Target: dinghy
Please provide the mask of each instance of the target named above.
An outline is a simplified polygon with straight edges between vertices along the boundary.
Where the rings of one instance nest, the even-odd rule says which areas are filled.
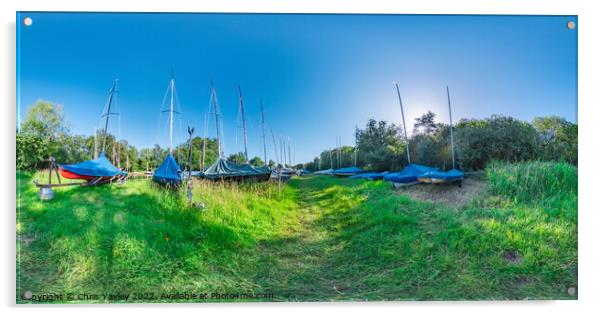
[[[181,184],[182,180],[180,167],[175,159],[172,155],[173,143],[173,125],[174,103],[174,94],[175,84],[173,72],[169,83],[170,105],[168,112],[169,112],[169,122],[170,126],[169,143],[169,150],[168,154],[158,168],[154,171],[152,179],[159,184],[171,186],[177,186]]]
[[[332,175],[332,172],[335,171],[331,168],[327,169],[314,172],[315,175]]]
[[[390,173],[386,171],[380,173],[368,172],[354,175],[349,177],[351,179],[358,179],[371,180],[369,181],[376,180],[381,180]]]
[[[127,173],[120,170],[111,163],[106,157],[105,153],[103,151],[98,158],[93,160],[90,160],[75,164],[59,164],[58,169],[62,177],[69,179],[80,179],[88,181],[94,181],[98,183],[104,183],[112,179],[121,177],[127,175]]]
[[[365,172],[364,170],[356,167],[347,167],[338,169],[332,171],[332,175],[340,177],[347,177],[359,174]]]
[[[415,184],[419,183],[418,178],[422,175],[428,172],[434,172],[440,170],[437,168],[430,167],[417,164],[408,164],[403,170],[399,172],[393,173],[389,173],[388,175],[384,176],[384,180],[387,181],[392,182],[395,187],[406,186]]]
[[[75,164],[58,164],[58,170],[62,177],[69,179],[78,179],[85,180],[90,184],[100,184],[109,182],[113,180],[124,178],[127,174],[126,172],[122,171],[111,163],[106,157],[105,151],[106,149],[106,139],[110,116],[118,114],[111,112],[111,109],[115,99],[115,95],[117,91],[117,78],[113,82],[106,107],[106,111],[102,115],[105,119],[104,135],[102,151],[98,158]]]

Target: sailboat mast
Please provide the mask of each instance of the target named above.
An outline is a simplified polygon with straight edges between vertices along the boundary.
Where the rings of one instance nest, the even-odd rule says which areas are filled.
[[[205,162],[206,150],[207,134],[208,126],[207,128],[208,122],[208,115],[209,114],[205,113],[204,122],[204,128],[203,143],[202,154],[200,170],[203,171],[204,171]]]
[[[342,168],[342,152],[341,148],[342,144],[341,140],[341,136],[339,134],[338,139],[338,167],[341,168]]]
[[[448,102],[449,115],[450,123],[450,133],[451,143],[452,169],[455,169],[455,154],[454,143],[453,130],[452,115],[450,97],[449,91],[449,87],[447,86],[446,86]]]
[[[280,139],[280,143],[281,157],[282,167],[286,167],[286,153],[284,145],[283,137],[281,134]]]
[[[221,115],[218,102],[215,88],[213,82],[211,84],[211,98],[214,108],[215,115],[216,121],[216,127],[218,146],[218,152],[219,158],[223,158],[224,153],[223,152],[223,146],[221,136],[221,132],[220,117]]]
[[[289,165],[292,166],[292,162],[291,145],[291,140],[289,136],[288,139],[288,153],[289,161]]]
[[[117,83],[118,79],[114,79],[111,90],[110,89],[108,104],[107,112],[104,114],[105,118],[105,124],[103,138],[103,146],[102,151],[105,152],[106,148],[106,140],[109,121],[109,118],[112,113],[111,112],[111,108],[116,90]]]
[[[330,169],[333,169],[333,161],[332,154],[332,150],[329,150],[330,158]]]
[[[274,151],[276,159],[276,163],[278,166],[279,162],[279,158],[277,146],[275,138],[272,127],[270,125],[270,130],[273,142]]]
[[[354,142],[354,167],[357,167],[357,136]],[[357,125],[356,124],[356,126],[355,128],[357,133],[358,129]]]
[[[244,112],[244,107],[242,94],[240,85],[238,85],[239,99],[241,116],[242,118],[243,136],[244,150],[245,158],[245,162],[249,161],[248,157],[247,142],[247,137],[246,124]]]
[[[98,131],[96,127],[94,130],[94,159],[97,159],[98,157]]]
[[[407,135],[405,119],[404,113],[401,96],[400,94],[399,87],[397,82],[395,82],[396,89],[398,97],[400,107],[401,111],[404,134],[404,137],[406,145],[406,149],[408,164],[412,163],[411,162],[409,148],[409,143]]]
[[[172,151],[173,131],[173,120],[174,92],[174,83],[173,72],[172,70],[172,75],[170,81],[170,109],[169,113],[170,123],[170,133],[169,152],[171,155]]]
[[[264,110],[263,100],[261,97],[260,101],[261,105],[261,122],[262,138],[263,142],[264,160],[264,165],[266,166],[268,165],[267,156],[266,142],[265,135],[265,129]]]

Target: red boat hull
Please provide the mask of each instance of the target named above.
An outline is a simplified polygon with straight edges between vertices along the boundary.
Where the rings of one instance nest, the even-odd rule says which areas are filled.
[[[92,180],[97,178],[98,177],[91,176],[79,175],[66,170],[59,166],[58,168],[60,173],[62,177],[69,179],[80,179],[88,181]]]

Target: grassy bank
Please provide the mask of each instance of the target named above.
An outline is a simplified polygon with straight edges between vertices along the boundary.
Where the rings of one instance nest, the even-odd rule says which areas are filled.
[[[463,208],[412,200],[401,192],[393,191],[387,183],[325,177],[293,178],[280,193],[275,184],[235,185],[200,182],[195,185],[194,200],[205,204],[204,210],[186,206],[183,192],[175,196],[158,189],[145,180],[135,180],[122,185],[58,189],[54,201],[40,202],[29,175],[18,174],[19,208],[17,228],[19,250],[17,278],[19,294],[26,290],[38,293],[153,293],[157,296],[171,292],[274,293],[274,297],[265,299],[278,301],[335,300],[544,299],[572,299],[566,289],[577,285],[577,206],[576,169],[570,165],[537,163],[515,165],[496,164],[487,170],[489,192]]]

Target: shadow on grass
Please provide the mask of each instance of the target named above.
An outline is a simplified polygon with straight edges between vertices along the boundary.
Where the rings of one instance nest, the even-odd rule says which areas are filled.
[[[566,290],[576,284],[576,238],[575,223],[560,221],[550,222],[545,210],[520,207],[502,209],[469,209],[462,211],[430,203],[420,203],[392,193],[385,183],[353,181],[331,178],[293,180],[290,184],[300,191],[299,222],[307,227],[286,236],[261,243],[262,261],[267,264],[254,278],[258,284],[281,295],[282,300],[318,301],[333,300],[449,300],[534,299],[571,299]],[[521,259],[513,261],[504,258],[509,251],[521,253]]]
[[[38,198],[36,189],[30,183],[28,176],[22,176],[19,182],[18,236],[28,236],[33,240],[26,244],[19,242],[17,299],[27,290],[37,293],[112,293],[152,292],[176,290],[203,290],[224,288],[223,284],[236,284],[238,277],[227,266],[228,261],[238,261],[237,252],[242,245],[252,244],[254,240],[243,240],[246,236],[237,233],[226,225],[205,220],[198,210],[190,208],[168,193],[150,194],[144,190],[132,193],[128,188],[118,186],[76,187],[57,190],[54,200],[41,202]],[[206,282],[192,282],[195,278]]]

